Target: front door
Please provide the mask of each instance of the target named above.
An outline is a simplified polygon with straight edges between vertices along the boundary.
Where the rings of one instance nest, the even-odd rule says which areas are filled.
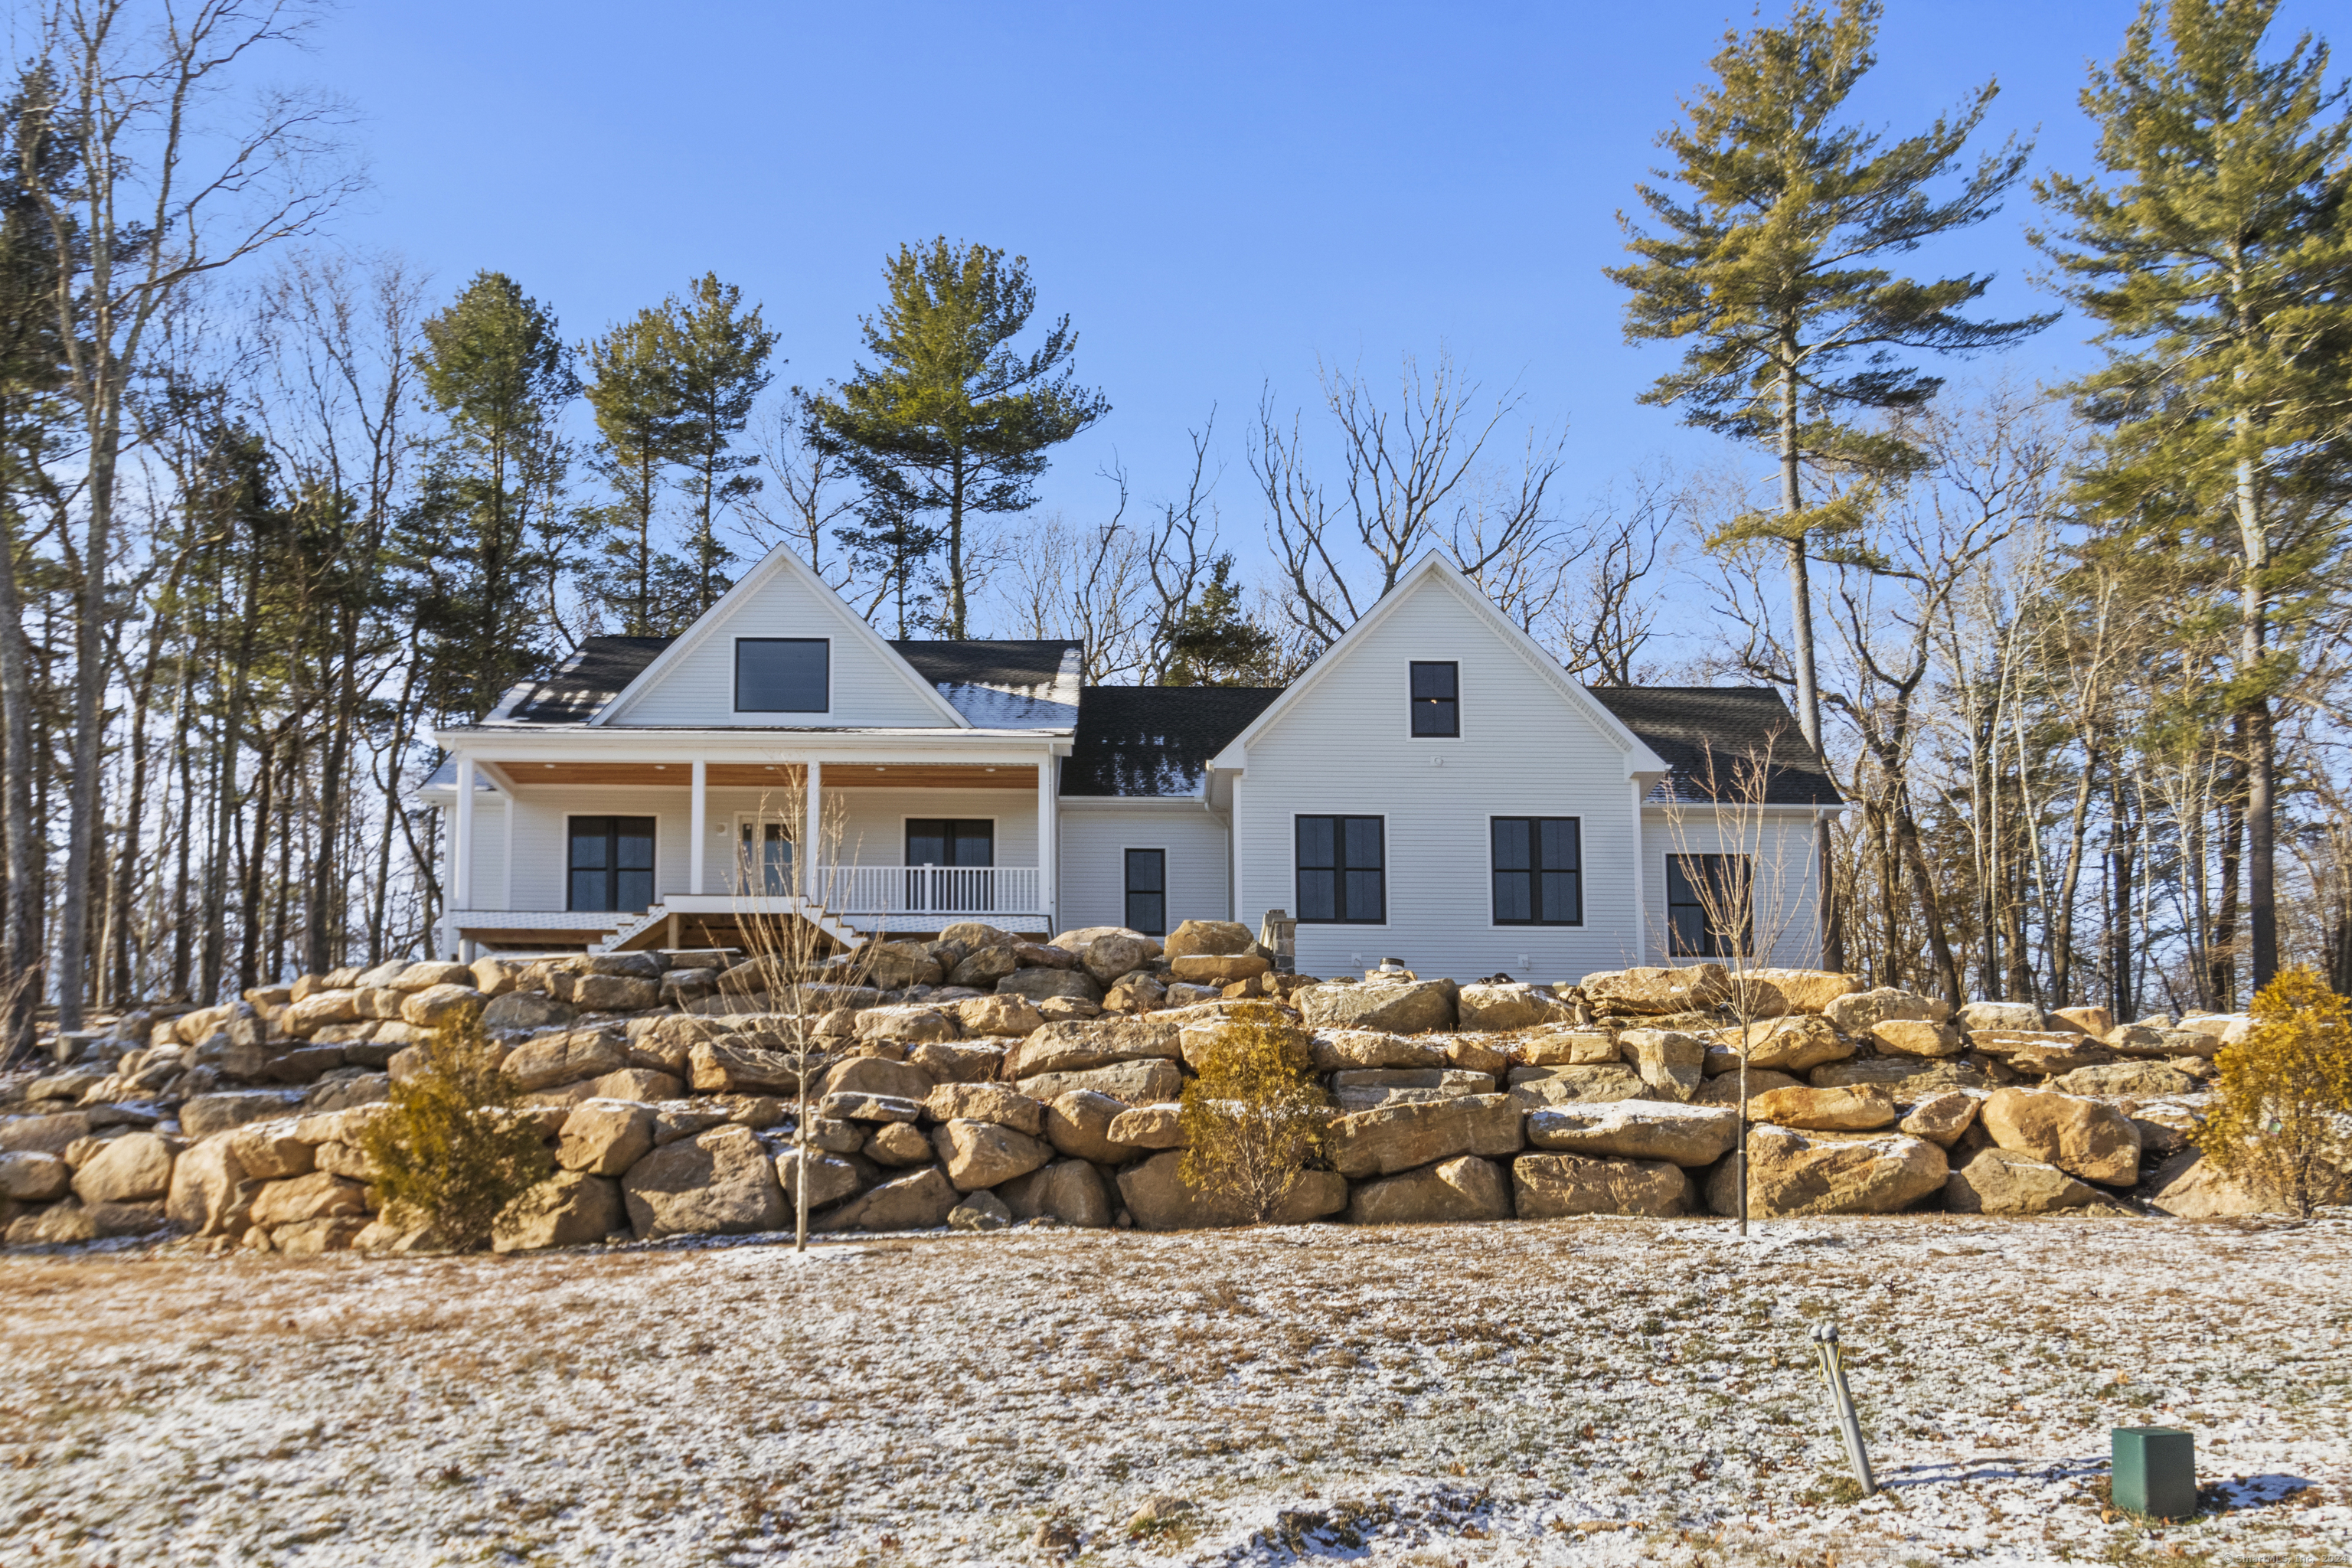
[[[909,910],[988,913],[992,908],[993,821],[986,819],[908,819],[906,826],[906,858]]]
[[[794,846],[791,825],[785,818],[746,814],[738,817],[738,861],[736,885],[740,892],[767,896],[785,896],[794,891]]]

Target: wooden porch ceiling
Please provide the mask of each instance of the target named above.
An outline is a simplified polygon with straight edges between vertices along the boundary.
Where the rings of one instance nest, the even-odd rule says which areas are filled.
[[[1034,790],[1038,783],[1034,766],[982,766],[961,764],[854,764],[827,763],[822,769],[820,788],[895,788]],[[488,759],[519,786],[554,784],[688,788],[691,783],[690,763],[506,762]],[[803,769],[796,764],[711,763],[707,766],[707,787],[796,789],[803,785]]]

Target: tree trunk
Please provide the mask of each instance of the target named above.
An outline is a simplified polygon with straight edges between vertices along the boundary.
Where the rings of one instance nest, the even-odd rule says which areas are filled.
[[[0,1063],[33,1043],[35,1012],[43,994],[41,956],[43,946],[41,885],[47,867],[37,827],[34,780],[37,759],[33,738],[31,668],[11,533],[0,527],[0,826],[5,843],[6,884],[5,910],[0,910]]]
[[[2274,978],[2278,964],[2277,921],[2274,879],[2274,738],[2271,705],[2260,689],[2265,658],[2269,548],[2254,462],[2242,454],[2237,468],[2236,502],[2242,553],[2239,680],[2256,683],[2256,692],[2244,713],[2247,786],[2245,802],[2247,911],[2251,964],[2250,989],[2259,991]],[[2235,422],[2242,450],[2252,440],[2250,416],[2242,412]]]
[[[1934,878],[1906,801],[1897,793],[1895,805],[1895,824],[1900,850],[1916,885],[1920,910],[1937,982],[1946,997],[1956,1008],[1966,999],[1944,924]]]
[[[2218,907],[2210,924],[2206,949],[2206,972],[2203,977],[2207,1005],[2219,1012],[2235,1011],[2241,865],[2246,818],[2244,805],[2247,771],[2243,758],[2248,729],[2244,715],[2238,716],[2232,725],[2240,754],[2230,770],[2220,804],[2222,820],[2216,880],[2219,884]]]

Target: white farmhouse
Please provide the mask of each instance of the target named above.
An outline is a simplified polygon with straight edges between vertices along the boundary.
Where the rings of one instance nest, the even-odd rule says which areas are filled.
[[[788,551],[779,548],[677,638],[593,637],[554,673],[514,689],[482,723],[436,731],[451,759],[418,795],[447,810],[441,952],[737,946],[746,916],[802,915],[846,943],[976,920],[1037,935],[1097,924],[1164,932],[1185,919],[1295,918],[1297,968],[1329,976],[1397,959],[1424,976],[1559,978],[1632,964],[1697,961],[1742,945],[1772,963],[1809,966],[1819,956],[1817,824],[1840,797],[1777,695],[1764,688],[1583,687],[1433,552],[1287,689],[1080,687],[1078,645],[1056,641],[886,641]]]

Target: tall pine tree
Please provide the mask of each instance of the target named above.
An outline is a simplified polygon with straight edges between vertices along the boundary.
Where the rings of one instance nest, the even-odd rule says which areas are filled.
[[[1931,189],[1954,171],[1998,89],[1988,82],[1959,112],[1895,142],[1838,119],[1847,99],[1874,63],[1880,0],[1843,0],[1832,16],[1807,4],[1793,7],[1784,26],[1730,35],[1709,66],[1716,78],[1683,102],[1685,121],[1658,138],[1671,163],[1637,191],[1658,232],[1622,218],[1636,261],[1606,273],[1631,291],[1624,331],[1629,340],[1691,341],[1681,365],[1656,382],[1643,401],[1681,407],[1686,423],[1764,447],[1780,468],[1779,510],[1745,516],[1716,536],[1718,547],[1767,540],[1781,545],[1790,579],[1796,711],[1804,738],[1818,751],[1822,742],[1808,561],[1813,542],[1847,533],[1862,522],[1870,481],[1916,471],[1921,458],[1901,439],[1855,417],[1916,408],[1936,394],[1941,380],[1898,363],[1903,351],[1976,353],[2012,344],[2053,318],[1979,322],[1959,313],[1988,291],[1990,275],[1963,274],[1921,282],[1880,263],[1990,216],[2022,169],[2027,152],[2012,143],[1985,156],[1940,200]],[[1807,498],[1809,471],[1861,481],[1832,499]],[[1824,963],[1843,965],[1842,940],[1833,910],[1823,930]],[[1822,825],[1822,864],[1829,865],[1827,824]]]
[[[773,376],[767,364],[778,335],[765,329],[758,306],[743,310],[740,289],[708,274],[693,282],[689,300],[671,304],[678,461],[688,471],[686,487],[696,518],[688,550],[694,578],[697,614],[707,609],[730,584],[723,571],[733,556],[718,539],[717,523],[725,508],[760,490],[756,456],[731,453],[732,440],[742,433],[757,397]]]
[[[659,546],[655,523],[666,474],[683,448],[674,313],[669,304],[642,311],[582,348],[590,374],[583,390],[594,416],[599,438],[589,466],[612,491],[614,500],[584,514],[600,538],[600,559],[585,573],[585,591],[626,636],[669,635],[693,613],[675,563]]]
[[[968,636],[970,530],[976,516],[1023,510],[1034,500],[1028,485],[1046,469],[1050,448],[1081,433],[1109,411],[1101,394],[1076,385],[1069,366],[1077,342],[1066,316],[1055,321],[1034,349],[1024,353],[1011,346],[1034,313],[1035,295],[1024,258],[978,245],[954,246],[942,237],[926,247],[904,247],[885,264],[888,298],[877,316],[864,319],[865,346],[875,361],[812,405],[820,437],[854,469],[874,499],[868,522],[904,544],[918,517],[937,513],[947,559],[938,626],[946,637]]]
[[[2294,677],[2295,660],[2277,646],[2282,626],[2305,620],[2336,580],[2346,544],[2345,497],[2352,484],[2352,175],[2343,89],[2326,87],[2327,49],[2305,34],[2274,64],[2259,58],[2275,10],[2273,0],[2174,0],[2143,8],[2113,67],[2094,69],[2082,103],[2099,126],[2104,181],[2052,174],[2035,188],[2068,227],[2035,239],[2055,258],[2069,300],[2102,324],[2108,363],[2076,389],[2105,436],[2081,493],[2093,510],[2122,521],[2186,514],[2215,552],[2234,558],[2238,616],[2237,658],[2225,701],[2243,726],[2248,931],[2252,985],[2266,986],[2280,970],[2274,873],[2277,797],[2273,703]]]

